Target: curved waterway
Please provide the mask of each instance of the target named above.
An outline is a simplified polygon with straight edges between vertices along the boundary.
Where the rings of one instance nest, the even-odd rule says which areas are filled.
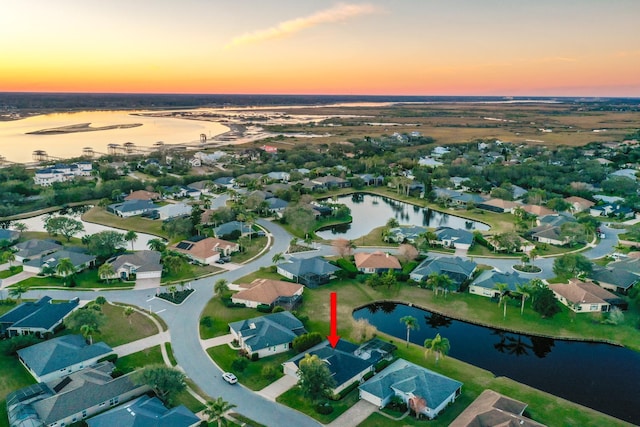
[[[561,340],[513,333],[451,319],[422,309],[402,304],[384,302],[371,304],[352,313],[355,319],[365,318],[380,331],[396,337],[402,342],[406,337],[406,327],[399,319],[405,316],[414,316],[418,321],[420,329],[411,331],[410,341],[421,346],[426,338],[434,338],[437,332],[451,341],[450,356],[492,372],[497,376],[503,376],[635,424],[640,424],[639,386],[640,382],[640,353],[608,344]],[[514,312],[512,316],[520,315]]]
[[[353,240],[368,234],[374,228],[384,226],[390,218],[395,218],[399,224],[432,227],[449,227],[457,229],[463,229],[471,231],[475,230],[486,231],[490,227],[486,224],[426,208],[395,200],[387,197],[365,193],[354,193],[349,195],[341,196],[331,201],[346,205],[351,210],[352,222],[348,224],[341,224],[315,232],[322,239],[331,240],[338,237]]]

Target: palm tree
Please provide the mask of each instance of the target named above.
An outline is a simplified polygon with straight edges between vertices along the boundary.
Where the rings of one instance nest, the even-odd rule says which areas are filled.
[[[455,283],[453,281],[448,275],[436,273],[434,272],[428,276],[427,280],[427,284],[434,290],[436,297],[441,290],[442,290],[445,295],[452,289],[455,287]]]
[[[203,412],[207,417],[209,422],[217,422],[218,427],[227,426],[227,420],[224,415],[230,410],[237,406],[225,401],[222,397],[218,397],[215,401],[208,401],[206,407]]]
[[[12,267],[12,263],[15,261],[15,254],[10,250],[3,252],[1,256],[0,255],[1,262],[8,262],[10,267]]]
[[[435,354],[436,366],[439,360],[440,356],[445,356],[449,352],[450,348],[450,341],[446,338],[442,338],[438,332],[435,338],[431,339],[426,339],[424,343],[426,349],[425,358],[429,353],[434,352]]]
[[[148,247],[152,250],[160,252],[164,252],[166,248],[166,244],[160,239],[155,238],[157,239],[150,239],[147,244]]]
[[[131,242],[131,249],[133,252],[134,248],[134,244],[136,240],[137,242],[138,237],[137,233],[135,231],[131,230],[129,230],[124,236],[124,240],[130,242]]]
[[[28,226],[24,223],[20,222],[16,222],[12,224],[14,229],[17,231],[21,232],[21,233],[26,231],[28,230]]]
[[[498,291],[499,295],[499,307],[502,303],[504,309],[503,316],[505,319],[506,317],[506,311],[507,307],[506,300],[506,295],[508,291],[508,285],[505,283],[496,283],[494,287],[494,289]]]
[[[92,344],[92,334],[98,331],[93,327],[94,326],[87,324],[85,324],[80,327],[80,331],[84,338],[89,341],[89,344]]]
[[[526,254],[522,254],[520,258],[522,263],[523,268],[524,267],[528,264],[530,260],[530,256],[525,253]]]
[[[525,300],[531,296],[532,290],[531,286],[528,284],[521,284],[523,285],[518,284],[517,286],[516,284],[516,289],[517,293],[521,296],[521,317],[523,314]]]
[[[229,285],[228,287],[229,282],[225,279],[220,279],[215,282],[214,287],[214,292],[221,297],[222,297],[227,293],[229,292]]]
[[[67,281],[67,277],[74,274],[76,271],[76,269],[70,258],[61,258],[58,263],[56,267],[56,274],[64,278],[64,284],[66,287]]]
[[[410,331],[413,329],[419,329],[419,326],[415,317],[411,316],[405,316],[399,319],[401,323],[404,323],[407,329],[407,333],[406,340],[407,348],[409,347]]]
[[[17,283],[17,284],[9,288],[9,290],[8,295],[11,297],[15,297],[17,301],[20,301],[23,294],[27,292],[29,288],[25,285],[20,283]]]
[[[286,259],[283,253],[277,252],[279,253],[274,254],[273,258],[272,256],[272,261],[274,264],[278,264],[280,262],[285,260]]]
[[[116,273],[111,263],[103,263],[98,269],[98,274],[101,280],[106,280],[107,285],[109,283],[109,279]]]
[[[126,307],[123,312],[123,315],[129,320],[130,326],[131,324],[131,316],[134,312],[134,309],[131,307]]]
[[[168,291],[171,293],[172,297],[172,299],[175,299],[175,294],[177,290],[177,287],[174,285],[172,285],[168,287]]]

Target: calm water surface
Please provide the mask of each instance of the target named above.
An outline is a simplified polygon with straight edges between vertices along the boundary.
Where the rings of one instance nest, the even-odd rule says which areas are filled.
[[[635,424],[640,424],[640,354],[624,348],[605,344],[568,341],[510,333],[447,318],[421,309],[401,304],[377,303],[353,312],[355,319],[365,318],[381,331],[399,338],[398,342],[406,340],[406,327],[398,319],[408,315],[418,318],[419,329],[411,331],[410,339],[414,344],[423,345],[425,339],[434,337],[438,333],[451,341],[450,356],[490,371],[497,376],[505,376],[536,388],[595,409]],[[513,316],[520,315],[514,311]]]
[[[82,156],[83,147],[91,147],[95,152],[106,153],[108,143],[122,144],[132,142],[139,147],[152,147],[155,142],[162,141],[166,144],[191,143],[198,142],[200,134],[204,133],[209,137],[225,132],[229,129],[220,123],[172,118],[147,117],[136,115],[132,115],[133,111],[87,111],[83,112],[46,114],[13,121],[0,122],[0,155],[13,162],[32,162],[32,152],[36,150],[44,150],[51,156],[66,158]],[[46,129],[81,124],[90,122],[92,127],[139,123],[143,125],[133,128],[50,135],[35,135],[26,133]]]
[[[447,226],[453,228],[484,231],[489,230],[489,225],[425,208],[394,200],[386,197],[362,193],[355,193],[351,195],[342,196],[332,200],[350,207],[353,223],[333,227],[315,233],[321,238],[329,240],[339,237],[352,240],[367,234],[374,228],[384,226],[390,218],[396,218],[400,224],[433,227]]]

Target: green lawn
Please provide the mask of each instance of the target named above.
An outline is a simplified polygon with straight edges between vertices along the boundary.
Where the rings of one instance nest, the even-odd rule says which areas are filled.
[[[112,280],[108,283],[99,279],[97,269],[87,269],[75,275],[76,286],[72,289],[107,289],[112,288],[116,289],[133,288],[134,284],[132,283],[125,283],[118,280]],[[61,278],[50,276],[45,277],[41,276],[35,276],[24,280],[19,283],[30,288],[40,288],[63,287],[67,284],[69,284],[69,279],[65,280]]]
[[[228,323],[251,318],[261,315],[255,309],[247,308],[227,308],[218,297],[214,297],[209,302],[203,311],[201,319],[208,316],[212,319],[212,327],[206,327],[200,323],[200,338],[205,339],[225,335],[229,332]]]
[[[178,272],[171,272],[173,273],[164,272],[161,281],[162,284],[174,284],[182,282],[186,283],[199,277],[222,271],[222,269],[211,265],[200,266],[198,265],[186,264],[183,269]]]
[[[0,271],[0,279],[2,279],[10,277],[23,271],[23,266],[19,265],[20,266],[14,266],[7,270],[4,270]]]
[[[315,411],[314,406],[309,399],[305,398],[298,387],[296,386],[277,397],[276,401],[290,407],[302,412],[314,418],[320,422],[326,424],[336,419],[359,400],[359,393],[357,388],[353,390],[344,397],[338,401],[328,400],[328,401],[334,409],[332,413],[327,415],[319,414]]]
[[[231,262],[236,263],[242,263],[253,258],[265,248],[268,240],[267,237],[261,236],[252,238],[249,242],[249,244],[245,247],[243,252],[237,252],[231,256]]]
[[[116,368],[124,373],[128,373],[147,365],[158,364],[164,364],[160,346],[158,345],[120,358],[116,361]]]
[[[175,367],[177,364],[177,362],[175,358],[173,353],[171,343],[169,342],[167,342],[164,344],[166,349],[168,358],[171,363],[172,364],[170,365]]]
[[[16,356],[9,356],[4,353],[7,346],[7,341],[0,341],[0,427],[8,426],[8,421],[6,409],[6,397],[9,393],[19,389],[37,383],[19,361]],[[6,306],[0,306],[1,309]]]
[[[82,219],[85,221],[113,227],[121,229],[125,232],[128,230],[145,233],[162,237],[168,238],[167,234],[162,229],[162,221],[158,220],[153,220],[137,216],[126,218],[122,218],[108,212],[103,207],[95,206],[82,215]]]
[[[231,349],[227,344],[206,349],[209,355],[222,370],[233,372],[237,377],[240,383],[254,391],[260,390],[283,376],[282,367],[283,363],[297,354],[292,350],[287,352],[263,358],[256,361],[250,361],[246,369],[242,372],[232,369],[232,363],[238,357],[238,351]],[[263,374],[263,370],[265,366],[271,366],[275,373],[273,377],[267,379]]]
[[[135,312],[128,319],[123,315],[124,307],[105,304],[102,307],[102,311],[106,317],[106,321],[105,325],[101,327],[99,332],[93,334],[93,338],[94,342],[103,341],[112,347],[114,347],[156,334],[158,333],[158,329],[152,321],[142,314]],[[80,330],[70,330],[66,333],[75,333],[79,334]]]

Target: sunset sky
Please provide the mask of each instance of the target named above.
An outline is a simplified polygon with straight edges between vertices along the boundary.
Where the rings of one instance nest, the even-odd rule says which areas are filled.
[[[429,95],[640,96],[640,0],[382,0],[337,2],[320,0],[180,0],[4,0],[0,14],[0,91],[208,93]]]

